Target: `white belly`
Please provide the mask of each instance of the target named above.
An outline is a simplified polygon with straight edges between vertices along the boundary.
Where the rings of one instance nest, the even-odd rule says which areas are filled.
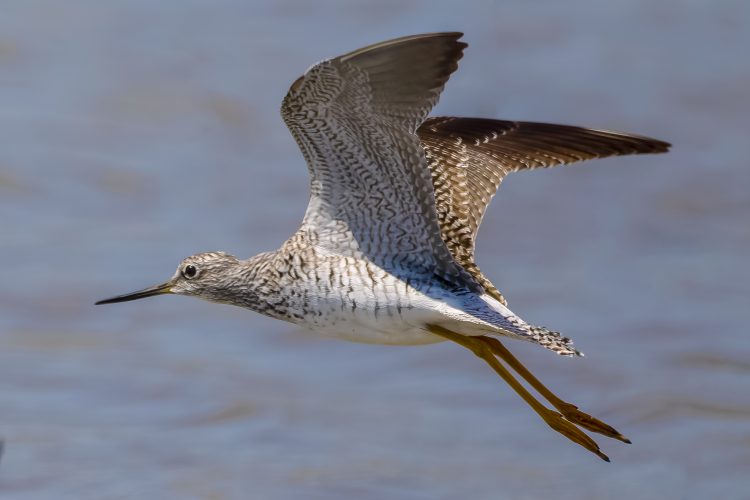
[[[288,320],[309,328],[324,336],[363,343],[403,345],[416,345],[440,342],[445,339],[428,332],[425,327],[430,324],[443,326],[465,335],[477,335],[502,333],[494,323],[504,313],[496,308],[504,308],[494,299],[469,293],[462,294],[444,288],[430,276],[397,277],[367,261],[359,259],[319,259],[313,272],[309,275],[297,278],[293,285],[295,293],[286,298],[289,314],[279,318]],[[345,265],[345,272],[340,268]]]
[[[425,328],[425,324],[437,322],[443,317],[436,309],[415,300],[408,304],[388,305],[362,300],[357,301],[357,307],[353,309],[345,307],[338,301],[333,300],[325,304],[325,310],[329,313],[307,319],[303,324],[323,336],[362,343],[401,345],[419,345],[440,342],[443,338],[429,333]]]
[[[318,301],[316,308],[324,314],[308,316],[302,324],[324,336],[361,343],[400,345],[423,345],[446,340],[427,331],[426,324],[440,325],[466,335],[483,335],[501,333],[496,326],[467,311],[468,304],[462,298],[434,289],[428,295],[412,288],[408,293],[399,294],[397,301],[375,300],[368,295],[355,298],[356,307],[347,307],[348,303],[336,297]],[[484,303],[484,299],[475,296],[470,302],[475,306],[477,302],[485,306],[488,313],[494,313],[493,308]]]

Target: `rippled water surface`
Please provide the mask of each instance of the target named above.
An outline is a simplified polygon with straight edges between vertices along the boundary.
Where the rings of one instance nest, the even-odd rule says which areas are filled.
[[[6,443],[0,470],[2,499],[196,498],[201,499],[452,499],[746,498],[750,489],[750,164],[750,3],[737,1],[479,2],[470,7],[454,2],[312,2],[44,1],[2,1],[0,12],[0,431]],[[436,113],[571,123],[651,135],[675,143],[670,155],[617,158],[566,168],[514,175],[505,182],[484,223],[478,250],[479,262],[521,316],[572,335],[588,357],[564,360],[533,346],[513,344],[514,350],[552,389],[630,435],[633,445],[599,440],[613,461],[605,464],[546,428],[517,396],[471,354],[452,344],[403,349],[329,341],[244,310],[168,296],[116,306],[93,307],[94,300],[165,280],[183,256],[215,248],[245,256],[278,246],[300,221],[307,199],[306,168],[277,111],[288,85],[313,62],[392,36],[445,29],[464,30],[470,46]]]

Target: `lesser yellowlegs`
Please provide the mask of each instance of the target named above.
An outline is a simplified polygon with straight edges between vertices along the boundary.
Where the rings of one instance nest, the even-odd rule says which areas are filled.
[[[141,291],[104,300],[96,304],[120,302],[166,293],[186,295],[239,306],[314,329],[325,335],[365,343],[409,345],[431,343],[449,339],[470,349],[483,359],[554,429],[608,461],[596,443],[576,426],[627,442],[619,432],[552,394],[498,341],[498,336],[534,342],[562,355],[579,355],[569,339],[554,331],[525,322],[508,308],[506,300],[474,263],[475,237],[486,209],[506,173],[615,155],[666,152],[668,143],[634,135],[562,125],[452,117],[427,118],[466,47],[459,33],[437,33],[405,37],[372,45],[315,65],[293,83],[283,102],[281,113],[309,164],[311,198],[300,229],[277,250],[243,260],[222,252],[201,253],[184,259],[168,282]],[[517,381],[505,365],[514,370],[558,410],[546,408]]]

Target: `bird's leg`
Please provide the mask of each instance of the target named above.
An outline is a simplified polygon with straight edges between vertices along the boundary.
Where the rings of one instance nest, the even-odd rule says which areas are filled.
[[[630,440],[621,434],[614,428],[594,417],[580,410],[573,404],[563,401],[548,389],[496,338],[482,336],[476,338],[486,343],[493,353],[501,358],[517,373],[524,379],[568,420],[586,429],[630,444]]]
[[[520,397],[554,430],[599,456],[604,460],[609,462],[609,458],[601,452],[596,442],[557,412],[547,408],[531,395],[496,358],[488,344],[478,337],[465,336],[436,325],[427,325],[427,329],[432,333],[457,343],[469,349],[489,364],[498,375],[505,380]]]

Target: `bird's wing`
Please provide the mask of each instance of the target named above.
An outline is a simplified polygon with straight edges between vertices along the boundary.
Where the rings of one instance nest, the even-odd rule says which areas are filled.
[[[455,259],[487,289],[496,291],[474,263],[474,254],[476,235],[486,209],[505,176],[510,172],[572,163],[584,160],[618,155],[666,152],[670,145],[659,140],[628,134],[571,126],[540,123],[452,117],[430,117],[416,130],[425,151],[434,187],[439,222],[443,238]],[[498,291],[499,299],[504,302]]]
[[[466,44],[459,42],[460,33],[436,33],[406,37],[377,44],[316,64],[292,85],[282,104],[282,116],[306,159],[311,177],[311,199],[300,231],[319,249],[342,255],[365,256],[389,270],[398,269],[438,274],[451,282],[475,289],[480,288],[471,276],[457,264],[442,239],[436,211],[431,175],[416,131],[436,102],[451,73],[455,70]]]

